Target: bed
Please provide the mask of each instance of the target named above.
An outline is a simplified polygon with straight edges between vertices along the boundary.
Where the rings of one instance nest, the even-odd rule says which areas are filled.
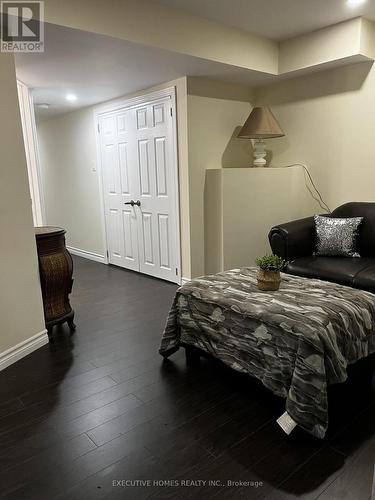
[[[303,429],[319,438],[324,438],[328,425],[328,409],[327,386],[346,381],[348,366],[375,352],[375,294],[324,281],[283,274],[281,288],[275,292],[258,291],[256,277],[257,269],[251,267],[232,270],[192,280],[177,290],[162,338],[159,352],[164,357],[169,357],[182,346],[191,346],[212,355],[234,369],[257,378],[276,395],[286,398],[286,413]]]

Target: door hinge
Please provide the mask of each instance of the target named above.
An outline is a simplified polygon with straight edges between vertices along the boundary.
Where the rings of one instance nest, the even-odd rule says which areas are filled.
[[[109,259],[109,252],[107,249],[106,253],[107,255],[107,259]]]
[[[170,115],[172,118],[173,114],[173,110],[171,106],[170,111]]]
[[[98,133],[100,133],[100,124],[98,123],[97,125]]]
[[[178,276],[178,268],[175,269],[176,273],[176,276]]]

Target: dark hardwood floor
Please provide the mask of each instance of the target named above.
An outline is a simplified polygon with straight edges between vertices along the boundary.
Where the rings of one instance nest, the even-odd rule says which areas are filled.
[[[0,373],[0,496],[9,499],[71,499],[128,498],[209,499],[214,498],[279,499],[370,500],[375,454],[375,399],[362,372],[354,372],[350,380],[330,390],[330,428],[325,441],[316,440],[298,429],[289,437],[285,436],[274,421],[284,410],[283,403],[251,378],[234,372],[214,360],[203,359],[199,367],[187,367],[181,350],[164,363],[157,351],[160,338],[176,286],[137,274],[75,257],[75,282],[72,300],[76,313],[77,330],[72,336],[66,327],[54,330],[55,341]],[[153,481],[169,481],[170,485],[154,484]],[[131,486],[124,481],[138,481],[138,486]],[[181,486],[172,486],[177,480]]]

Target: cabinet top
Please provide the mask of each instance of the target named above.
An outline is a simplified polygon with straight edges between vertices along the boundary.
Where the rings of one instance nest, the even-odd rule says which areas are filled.
[[[53,234],[65,234],[66,231],[63,228],[50,226],[40,226],[34,228],[36,237],[40,237],[49,236]]]

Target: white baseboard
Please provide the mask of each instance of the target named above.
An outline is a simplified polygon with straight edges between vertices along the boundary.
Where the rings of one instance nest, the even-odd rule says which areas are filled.
[[[183,285],[191,281],[191,279],[189,278],[182,277],[181,280],[181,284]]]
[[[49,342],[47,330],[43,330],[43,331],[35,335],[11,348],[1,353],[0,354],[0,371],[26,356]]]
[[[107,262],[104,256],[100,254],[95,253],[84,250],[69,246],[66,247],[71,254],[98,262],[103,263],[107,263]]]

